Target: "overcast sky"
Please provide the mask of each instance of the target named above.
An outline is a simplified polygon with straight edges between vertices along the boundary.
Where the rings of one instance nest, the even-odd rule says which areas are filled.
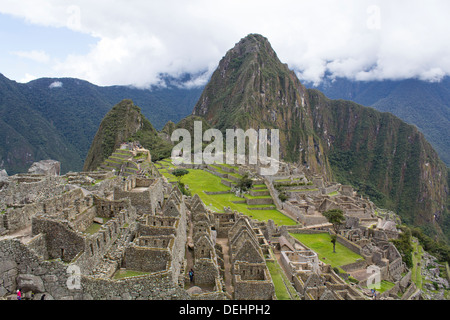
[[[297,72],[301,80],[320,81],[325,73],[359,80],[417,78],[436,82],[450,73],[450,0],[423,1],[407,0],[383,1],[371,0],[340,1],[226,0],[162,0],[158,1],[140,0],[115,1],[107,0],[0,0],[0,73],[13,80],[25,82],[42,77],[74,77],[86,80],[98,85],[134,85],[142,87],[158,83],[160,74],[178,75],[189,73],[199,76],[188,85],[203,85],[225,53],[249,33],[258,33],[268,38],[281,61]]]

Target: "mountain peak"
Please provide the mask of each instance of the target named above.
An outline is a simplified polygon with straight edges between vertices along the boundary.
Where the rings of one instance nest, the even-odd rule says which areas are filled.
[[[299,161],[301,157],[305,160],[309,155],[316,160],[311,160],[310,166],[322,172],[328,172],[328,166],[318,148],[314,149],[314,144],[319,145],[318,141],[314,142],[314,137],[310,136],[312,132],[313,123],[306,96],[306,90],[291,70],[285,64],[280,61],[267,38],[257,34],[250,34],[241,40],[223,57],[202,94],[194,109],[193,114],[204,118],[213,126],[220,130],[237,128],[246,129],[252,128],[256,129],[261,128],[263,124],[266,129],[275,128],[280,129],[281,149],[281,157],[289,161]],[[310,155],[305,154],[301,155],[302,150],[311,150]],[[309,144],[313,144],[312,149],[305,148]]]
[[[275,53],[270,44],[267,38],[261,35],[257,34],[250,34],[240,40],[229,52],[239,55],[243,56],[249,53],[257,52],[257,53],[263,50],[267,51],[271,53]]]
[[[124,99],[113,107],[104,117],[95,136],[85,162],[83,171],[90,171],[94,170],[119,147],[122,142],[133,141],[139,141],[144,147],[152,152],[152,156],[156,159],[169,156],[172,147],[170,143],[165,141],[160,137],[152,125],[141,112],[140,108],[134,104],[132,100],[128,99]]]

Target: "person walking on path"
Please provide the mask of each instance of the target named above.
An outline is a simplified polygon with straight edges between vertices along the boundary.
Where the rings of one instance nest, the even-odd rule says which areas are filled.
[[[191,284],[193,281],[194,276],[194,272],[192,268],[191,269],[189,272],[189,276]]]
[[[17,300],[21,300],[22,296],[21,290],[19,288],[17,291]]]

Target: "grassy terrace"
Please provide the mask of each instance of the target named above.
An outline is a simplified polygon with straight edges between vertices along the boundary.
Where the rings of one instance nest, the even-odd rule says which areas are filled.
[[[223,212],[223,207],[229,207],[233,210],[240,212],[260,221],[267,221],[271,218],[277,225],[296,225],[295,221],[279,212],[273,205],[258,205],[250,206],[245,203],[233,203],[237,201],[245,201],[245,199],[238,197],[233,193],[229,193],[213,195],[209,195],[204,192],[218,192],[231,191],[231,188],[221,183],[222,178],[203,170],[197,169],[189,169],[189,174],[185,175],[181,180],[189,189],[192,195],[197,194],[209,209],[216,212]],[[177,181],[175,177],[170,172],[176,167],[168,160],[163,160],[156,163],[156,166],[160,173],[164,175],[169,181]],[[263,207],[271,207],[274,209],[266,210],[252,210],[252,208],[260,208]],[[257,185],[260,187],[265,187],[265,185]],[[264,198],[271,196],[260,196]],[[248,197],[255,198],[250,196]]]
[[[377,292],[382,293],[391,289],[395,286],[395,284],[389,281],[383,280],[381,282],[374,284],[368,286],[369,289],[373,289],[372,288],[376,289]]]
[[[413,264],[411,277],[411,280],[416,284],[417,288],[422,289],[423,287],[423,281],[421,273],[421,262],[422,258],[423,250],[422,246],[419,244],[417,239],[412,240],[413,252],[412,256]]]
[[[113,279],[117,280],[119,279],[131,277],[140,276],[149,274],[148,272],[144,272],[131,270],[119,270],[114,274]]]
[[[275,293],[277,300],[299,300],[299,296],[295,289],[287,278],[284,272],[276,261],[265,261],[271,275],[272,280],[274,284]]]
[[[293,178],[292,180],[289,178],[285,179],[279,179],[274,181],[280,183],[284,182],[299,181],[300,181],[300,178]]]
[[[94,222],[83,232],[90,235],[97,233],[100,229],[102,225]],[[109,218],[101,218],[103,219],[103,223],[105,223],[110,220],[112,220]],[[96,217],[99,218],[101,217]]]
[[[362,256],[358,255],[342,245],[336,242],[336,253],[333,253],[333,247],[329,233],[311,234],[291,234],[291,235],[311,249],[317,253],[319,257],[319,259],[325,263],[329,264],[333,267],[338,267],[355,262],[359,259],[363,259]]]

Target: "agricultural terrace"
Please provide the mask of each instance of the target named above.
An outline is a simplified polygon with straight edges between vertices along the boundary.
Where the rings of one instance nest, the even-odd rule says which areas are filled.
[[[189,173],[183,176],[181,180],[192,195],[197,194],[208,208],[215,212],[223,212],[224,207],[230,207],[231,210],[235,210],[249,216],[253,219],[261,221],[267,221],[271,219],[278,225],[295,225],[297,222],[278,211],[275,206],[270,195],[264,195],[268,190],[265,184],[259,184],[253,185],[251,191],[254,195],[245,194],[244,197],[240,197],[231,192],[232,187],[225,184],[234,185],[238,179],[243,177],[236,172],[238,167],[223,164],[210,166],[210,172],[200,169],[188,169]],[[170,173],[177,168],[168,158],[154,163],[159,172],[166,177],[169,182],[176,182],[177,178]],[[252,199],[266,199],[269,204],[250,204]],[[206,194],[209,192],[224,192],[220,194]],[[221,177],[211,172],[215,172],[226,176]]]

